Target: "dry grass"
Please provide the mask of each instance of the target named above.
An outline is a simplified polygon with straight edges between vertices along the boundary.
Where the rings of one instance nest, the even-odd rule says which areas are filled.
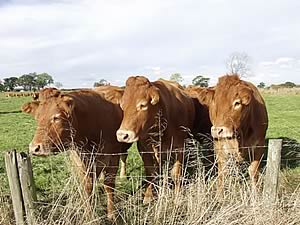
[[[206,181],[200,166],[198,171],[191,181],[183,187],[181,191],[176,197],[172,188],[171,180],[166,171],[159,177],[161,177],[156,188],[158,196],[154,201],[146,205],[142,204],[142,191],[141,189],[132,195],[125,194],[116,190],[115,204],[116,208],[115,214],[117,218],[116,224],[128,224],[132,225],[147,224],[205,224],[209,225],[226,224],[263,225],[267,224],[278,225],[295,225],[300,224],[300,188],[299,183],[296,189],[287,188],[290,181],[296,179],[287,173],[281,173],[281,180],[280,197],[276,205],[268,206],[264,201],[260,193],[256,194],[252,192],[248,179],[243,176],[238,169],[231,164],[230,169],[230,176],[227,177],[223,195],[217,194],[216,189],[216,179],[212,178]],[[112,224],[106,219],[105,195],[103,192],[101,184],[96,186],[95,191],[93,197],[93,208],[92,212],[86,211],[86,204],[80,183],[73,173],[66,182],[65,187],[58,198],[49,203],[37,202],[37,224],[46,225],[52,225],[56,224],[65,225]],[[8,198],[1,197],[0,214],[0,224],[8,225],[12,224],[12,213],[11,204]],[[69,160],[66,156],[66,166],[70,169],[72,168]]]
[[[300,89],[299,87],[296,87],[292,88],[269,88],[259,89],[259,91],[263,94],[273,94],[277,95],[275,94],[284,95],[300,95]]]

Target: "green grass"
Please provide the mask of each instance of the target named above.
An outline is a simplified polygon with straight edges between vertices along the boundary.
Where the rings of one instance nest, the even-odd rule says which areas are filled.
[[[269,128],[267,134],[268,138],[287,137],[287,138],[294,139],[300,142],[300,95],[271,95],[269,94],[264,96],[266,101],[269,118]]]
[[[35,121],[31,116],[20,112],[20,108],[23,103],[31,100],[31,97],[7,98],[0,94],[0,190],[9,195],[7,182],[5,173],[4,156],[5,151],[13,149],[20,151],[27,151],[30,142],[33,136],[35,128]],[[265,98],[269,116],[269,127],[267,135],[270,138],[286,137],[300,143],[300,95],[275,95],[265,94]],[[37,185],[39,197],[43,199],[55,198],[59,194],[59,190],[63,188],[65,179],[70,175],[64,170],[64,161],[65,153],[60,155],[46,158],[40,158],[34,157],[33,160],[35,181]],[[126,192],[131,192],[132,183],[135,187],[140,185],[140,180],[133,178],[143,173],[142,163],[135,146],[129,152],[127,171],[129,176],[134,177],[126,181],[121,181],[118,188]],[[300,174],[299,167],[294,171]]]

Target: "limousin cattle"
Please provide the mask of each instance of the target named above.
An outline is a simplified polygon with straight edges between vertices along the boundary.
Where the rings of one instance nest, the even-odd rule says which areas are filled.
[[[27,92],[22,91],[18,92],[6,92],[5,95],[7,97],[22,97],[33,96],[38,92]]]
[[[121,98],[124,92],[124,88],[119,87],[117,86],[109,85],[105,85],[103,86],[95,87],[94,90],[100,94],[103,97],[107,100],[112,102],[116,104],[117,104],[121,103],[119,101]]]
[[[116,134],[117,138],[120,142],[131,143],[138,141],[138,148],[141,154],[144,163],[147,182],[144,198],[144,203],[150,202],[153,198],[152,184],[154,178],[158,172],[159,166],[161,166],[161,162],[167,160],[167,155],[171,155],[175,162],[171,174],[175,184],[175,193],[179,191],[180,187],[183,159],[184,140],[188,135],[184,128],[192,129],[195,117],[195,110],[193,100],[185,94],[178,88],[170,82],[162,80],[151,82],[144,76],[136,76],[127,78],[124,94],[120,100],[120,105],[123,110],[124,115],[121,125]]]
[[[33,95],[32,96],[33,100],[41,100],[39,101],[52,97],[52,96],[54,97],[55,95],[59,95],[60,93],[61,92],[57,90],[59,89],[52,87],[54,88],[45,88],[41,90]]]
[[[217,85],[213,88],[207,89],[207,95],[206,97],[208,101],[210,117],[213,125],[211,129],[211,133],[215,141],[214,142],[218,165],[219,176],[219,185],[221,190],[223,188],[225,172],[225,163],[229,156],[233,156],[238,162],[246,159],[250,159],[250,165],[248,169],[253,188],[257,190],[258,169],[264,153],[264,149],[265,137],[268,126],[268,117],[265,103],[257,88],[249,82],[241,80],[238,75],[226,75],[219,78]]]
[[[210,105],[209,98],[209,90],[213,88],[207,88],[190,85],[184,89],[184,92],[193,99],[195,107],[196,112],[196,116],[194,128],[194,136],[200,143],[202,147],[202,153],[203,157],[202,161],[203,165],[210,174],[214,172],[215,155],[213,149],[213,142],[211,134],[211,130],[212,124],[209,115],[209,103]]]
[[[65,94],[53,89],[45,90],[38,95],[40,100],[27,103],[22,106],[22,111],[32,114],[35,118],[37,122],[37,126],[34,137],[29,146],[30,153],[34,155],[41,156],[58,153],[69,146],[72,142],[79,146],[78,150],[81,156],[81,160],[85,174],[84,185],[87,193],[91,194],[92,190],[93,178],[94,177],[88,168],[93,161],[96,168],[96,178],[104,171],[107,176],[104,181],[105,189],[107,196],[107,209],[108,217],[114,219],[113,208],[113,200],[114,180],[118,168],[120,155],[127,151],[130,145],[118,142],[115,134],[121,123],[122,119],[122,111],[119,106],[106,100],[97,92],[90,90],[84,90],[72,92]]]
[[[117,86],[109,85],[102,85],[104,86],[94,87],[96,88],[92,89],[102,96],[106,100],[118,105],[119,107],[119,101],[123,94],[124,90],[125,89]],[[126,176],[126,164],[127,154],[125,153],[120,156],[120,160],[121,164],[120,165],[120,176],[121,178],[125,178]]]

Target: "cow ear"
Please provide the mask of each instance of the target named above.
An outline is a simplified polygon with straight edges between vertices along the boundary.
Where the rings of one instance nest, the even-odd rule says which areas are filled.
[[[40,102],[38,101],[31,101],[33,102],[28,102],[22,105],[21,109],[23,113],[24,112],[30,114],[34,116],[38,107]]]
[[[159,89],[153,86],[150,88],[150,90],[149,95],[150,93],[151,102],[149,102],[153,105],[156,105],[159,101],[160,96],[159,95]]]
[[[206,91],[205,97],[203,101],[208,105],[209,105],[211,104],[214,97],[215,90],[213,89],[215,88],[207,88]]]
[[[243,89],[241,92],[240,97],[241,95],[241,101],[243,105],[248,105],[250,103],[252,95],[252,90],[250,89]]]
[[[112,95],[113,96],[108,96],[108,97],[112,103],[113,102],[115,104],[119,104],[121,103],[121,99],[122,99],[124,93],[124,89],[118,89],[120,90],[115,90]]]
[[[67,112],[68,116],[70,116],[75,107],[75,103],[73,98],[71,96],[65,95],[61,95],[61,97],[64,103],[64,107],[66,112]]]
[[[246,95],[242,97],[241,100],[242,104],[244,105],[248,105],[249,104],[251,100],[251,96],[250,95]]]

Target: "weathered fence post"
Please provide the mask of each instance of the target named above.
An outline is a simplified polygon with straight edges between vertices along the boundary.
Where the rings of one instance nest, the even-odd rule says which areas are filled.
[[[34,201],[36,201],[35,185],[34,184],[31,163],[30,158],[24,153],[18,153],[14,150],[5,154],[5,159],[6,169],[10,187],[13,206],[16,222],[17,225],[24,225],[26,224],[31,225],[35,225],[36,223],[34,212]]]
[[[26,218],[26,222],[30,225],[35,225],[36,221],[34,211],[34,204],[37,200],[34,182],[33,179],[33,175],[31,162],[30,157],[29,157],[23,152],[19,153],[17,153],[17,159],[18,163],[19,173],[20,180],[24,206],[26,215],[25,218]]]
[[[23,202],[22,192],[21,187],[18,170],[17,159],[16,151],[14,150],[5,154],[5,162],[8,179],[11,192],[13,207],[16,223],[18,225],[25,225],[25,221],[24,217],[25,213]]]
[[[275,203],[277,199],[278,191],[278,183],[280,167],[281,158],[282,140],[283,139],[270,139],[269,142],[268,149],[268,153],[266,169],[266,177],[265,175],[263,194],[266,204],[271,205]]]

